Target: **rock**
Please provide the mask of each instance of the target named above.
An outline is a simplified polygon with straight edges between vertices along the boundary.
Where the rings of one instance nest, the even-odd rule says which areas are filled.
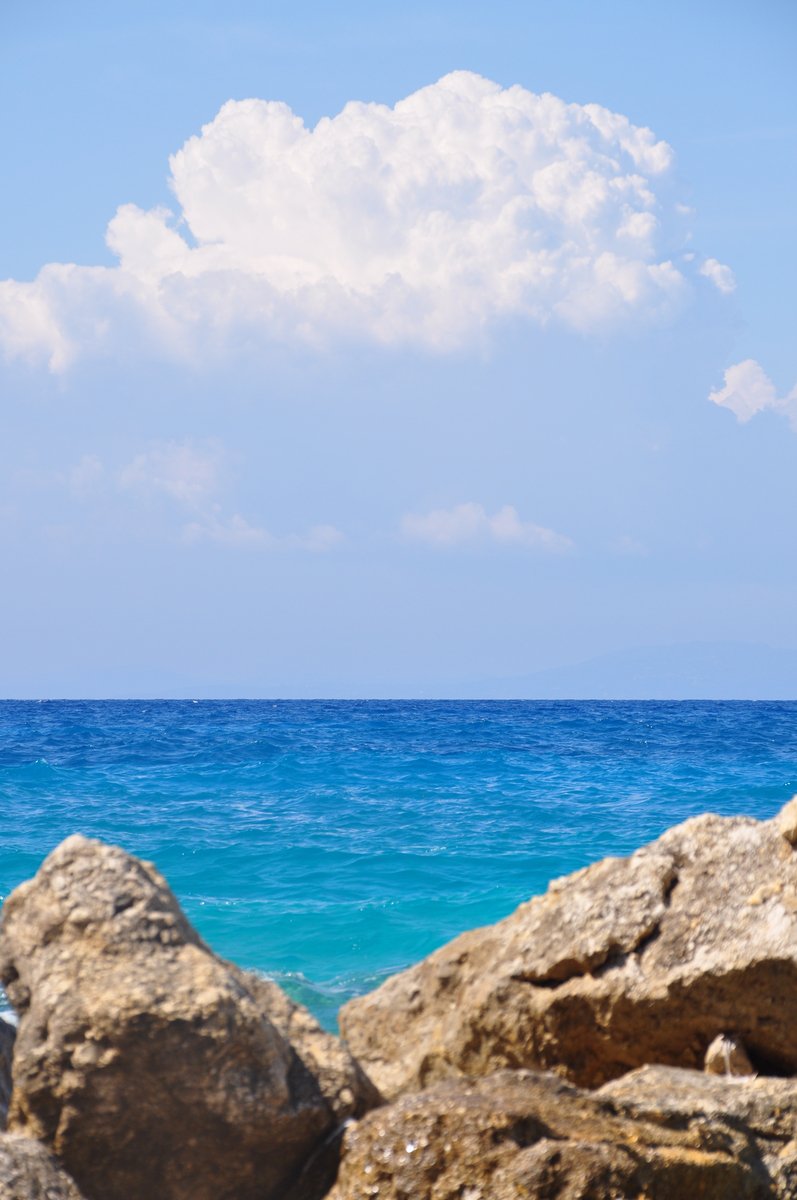
[[[68,839],[47,858],[35,878],[19,887],[5,902],[0,923],[0,977],[19,1016],[8,1128],[40,1139],[54,1151],[89,1200],[283,1200],[310,1158],[318,1178],[328,1184],[336,1130],[341,1113],[362,1111],[371,1096],[359,1091],[363,1077],[342,1050],[287,1000],[278,1002],[275,991],[216,957],[193,930],[157,870],[114,847],[77,836]],[[305,1030],[305,1044],[295,1051],[286,1037],[292,1027]],[[323,1066],[323,1087],[312,1071]]]
[[[664,1068],[622,1080],[623,1089],[582,1093],[554,1076],[525,1071],[505,1071],[476,1080],[450,1080],[373,1112],[346,1131],[340,1174],[327,1200],[497,1200],[610,1200],[629,1197],[652,1200],[758,1200],[795,1196],[789,1146],[797,1113],[797,1085],[776,1081],[770,1091],[751,1080],[753,1096],[741,1095],[746,1083]]]
[[[606,1084],[591,1095],[598,1100],[610,1102],[615,1112],[626,1117],[650,1119],[679,1128],[690,1122],[703,1120],[723,1122],[746,1130],[764,1149],[780,1155],[791,1146],[797,1133],[797,1080],[771,1077],[749,1077],[715,1076],[689,1069],[660,1066],[648,1066],[631,1072]]]
[[[4,1200],[83,1200],[75,1184],[59,1166],[53,1156],[39,1143],[32,1139],[10,1134],[0,1134],[0,1197]]]
[[[742,1039],[755,1070],[765,1074],[797,1073],[797,1044],[791,1034],[797,1020],[797,858],[777,822],[707,815],[687,821],[626,859],[610,858],[559,880],[497,925],[466,933],[369,995],[350,1001],[341,1012],[341,1028],[349,1047],[388,1098],[458,1074],[484,1075],[506,1067],[552,1069],[582,1086],[594,1087],[648,1062],[700,1068],[711,1041],[730,1028]]]
[[[16,1033],[16,1029],[11,1023],[0,1018],[0,1130],[4,1130],[6,1126],[8,1108],[11,1096],[13,1050]]]
[[[704,1060],[704,1070],[711,1074],[741,1076],[751,1075],[755,1073],[743,1044],[739,1039],[731,1035],[723,1035],[717,1036],[708,1048]]]
[[[251,994],[259,1009],[290,1044],[316,1082],[338,1124],[352,1117],[359,1117],[382,1102],[382,1097],[372,1082],[339,1039],[325,1031],[306,1008],[292,1000],[275,982],[252,972],[242,970],[232,964],[226,964]]]
[[[679,1129],[703,1122],[740,1129],[754,1142],[770,1187],[764,1194],[783,1200],[794,1200],[797,1191],[797,1079],[719,1076],[677,1068],[650,1066],[630,1073],[603,1086],[595,1095],[597,1099],[611,1103],[617,1112],[625,1118],[651,1120]]]
[[[382,1103],[382,1098],[376,1087],[338,1039],[324,1030],[306,1008],[290,999],[278,985],[269,979],[227,964],[254,998],[259,1010],[287,1040],[307,1070],[308,1076],[319,1089],[335,1118],[334,1126],[304,1163],[292,1186],[280,1196],[280,1200],[305,1200],[326,1195],[337,1174],[341,1142],[346,1122],[363,1114]]]
[[[789,843],[793,847],[797,845],[797,795],[795,795],[782,809],[777,818],[777,825],[780,833]]]

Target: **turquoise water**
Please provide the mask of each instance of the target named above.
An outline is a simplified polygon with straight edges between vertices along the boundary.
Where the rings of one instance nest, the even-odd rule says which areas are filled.
[[[223,955],[273,975],[332,1027],[340,1003],[422,956],[465,928],[496,920],[557,876],[608,853],[627,853],[676,822],[705,810],[770,817],[797,789],[797,703],[521,702],[9,702],[0,703],[0,889],[4,894],[35,871],[44,854],[75,830],[114,842],[157,863],[204,937]]]

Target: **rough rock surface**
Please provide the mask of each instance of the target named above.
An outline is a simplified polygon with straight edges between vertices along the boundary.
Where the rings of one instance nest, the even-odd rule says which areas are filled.
[[[626,859],[610,858],[558,881],[497,925],[464,934],[411,969],[390,979],[372,994],[351,1001],[341,1012],[341,1028],[349,1046],[384,1095],[392,1097],[459,1074],[480,1076],[507,1067],[555,1070],[579,1085],[593,1087],[649,1062],[699,1068],[714,1037],[731,1030],[742,1040],[755,1070],[764,1074],[797,1073],[797,1042],[792,1035],[797,1019],[797,852],[774,821],[706,815],[687,821]]]
[[[75,1184],[59,1166],[51,1154],[39,1143],[31,1139],[11,1134],[0,1134],[0,1197],[4,1200],[83,1200]]]
[[[793,1200],[797,1193],[797,1079],[716,1076],[685,1069],[648,1066],[610,1082],[593,1094],[598,1100],[611,1103],[618,1113],[629,1119],[653,1120],[677,1129],[692,1128],[706,1122],[740,1130],[755,1142],[771,1190],[763,1194],[783,1200]]]
[[[375,1086],[338,1039],[324,1030],[307,1009],[292,1000],[274,981],[228,964],[231,970],[252,995],[259,1009],[290,1044],[323,1096],[335,1118],[332,1128],[304,1162],[292,1185],[280,1195],[279,1200],[308,1200],[326,1195],[336,1176],[345,1121],[362,1116],[383,1101]]]
[[[16,1030],[12,1024],[0,1018],[0,1130],[6,1129],[7,1113],[11,1095],[11,1079],[13,1052]]]
[[[232,964],[226,964],[251,994],[259,1009],[290,1044],[316,1081],[323,1096],[339,1124],[352,1117],[358,1117],[382,1102],[380,1093],[340,1040],[323,1029],[307,1009],[294,1001],[273,981],[249,971],[244,971]]]
[[[36,877],[16,890],[5,902],[0,926],[0,977],[20,1018],[15,1050],[9,1129],[39,1138],[53,1149],[89,1200],[246,1200],[285,1196],[303,1166],[326,1146],[343,1110],[360,1111],[371,1099],[357,1092],[361,1075],[349,1063],[339,1081],[340,1059],[331,1063],[322,1088],[311,1065],[327,1053],[329,1036],[317,1031],[297,1053],[279,1030],[303,1024],[290,1002],[279,1011],[273,991],[216,957],[192,929],[162,877],[151,867],[115,848],[77,836],[68,839],[46,859]]]
[[[594,1093],[581,1092],[556,1077],[524,1071],[502,1072],[476,1080],[449,1080],[421,1093],[405,1096],[386,1108],[376,1110],[346,1131],[340,1176],[328,1200],[512,1200],[610,1200],[624,1198],[663,1200],[758,1200],[793,1197],[796,1182],[793,1135],[797,1113],[797,1084],[779,1080],[741,1081],[670,1068],[650,1068]]]
[[[776,819],[779,832],[793,846],[797,845],[797,794],[783,807]]]

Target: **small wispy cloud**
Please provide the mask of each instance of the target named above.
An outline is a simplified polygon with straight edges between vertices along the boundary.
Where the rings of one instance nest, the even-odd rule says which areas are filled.
[[[758,413],[769,410],[784,416],[797,432],[797,385],[786,396],[780,396],[772,380],[756,360],[747,359],[728,368],[724,373],[724,386],[709,393],[710,402],[732,411],[740,423],[746,423]]]
[[[529,521],[522,521],[515,506],[506,505],[490,516],[482,504],[467,502],[448,508],[435,509],[425,514],[406,514],[401,521],[401,533],[407,539],[441,547],[449,547],[480,543],[488,543],[561,553],[571,550],[574,544],[569,537]]]
[[[66,472],[66,482],[70,492],[79,499],[86,499],[95,495],[105,482],[107,475],[103,463],[95,454],[86,454]]]
[[[315,553],[321,553],[331,550],[345,542],[345,536],[337,527],[327,524],[312,526],[306,535],[291,534],[281,540],[281,544],[291,547]]]
[[[212,542],[223,545],[273,550],[284,549],[293,549],[322,554],[340,545],[345,539],[341,531],[330,525],[313,526],[306,535],[292,534],[277,536],[262,528],[252,525],[238,513],[226,518],[214,511],[201,520],[191,521],[183,526],[182,536],[185,543]]]
[[[202,507],[219,489],[223,454],[218,446],[198,447],[189,442],[170,442],[152,443],[147,450],[137,455],[118,474],[118,483],[122,489],[149,496],[165,495],[186,508]]]
[[[609,544],[609,549],[613,554],[624,557],[644,557],[649,554],[649,550],[646,544],[630,535],[624,534],[613,539]]]
[[[182,540],[189,544],[207,541],[233,546],[270,548],[276,541],[266,530],[250,524],[244,517],[237,513],[225,518],[216,510],[205,515],[202,519],[187,522],[182,528]]]
[[[699,268],[699,273],[710,280],[720,292],[727,295],[733,293],[736,288],[736,280],[733,270],[727,265],[720,262],[714,258],[707,258]]]
[[[225,494],[229,485],[231,456],[218,441],[198,442],[187,440],[153,441],[121,467],[109,467],[95,454],[85,454],[70,468],[57,474],[56,481],[77,499],[109,501],[114,495],[127,497],[128,505],[162,508],[165,520],[178,526],[180,540],[187,545],[206,543],[259,550],[295,550],[324,554],[345,542],[344,534],[332,524],[317,524],[304,533],[275,534],[225,505]]]

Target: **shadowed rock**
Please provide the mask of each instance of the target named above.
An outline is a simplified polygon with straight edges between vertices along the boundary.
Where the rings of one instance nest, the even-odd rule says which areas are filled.
[[[0,976],[20,1019],[15,1050],[9,1128],[39,1138],[53,1149],[89,1200],[281,1200],[305,1166],[327,1144],[342,1115],[359,1112],[372,1103],[373,1089],[342,1048],[269,984],[228,965],[210,951],[189,924],[158,871],[115,848],[76,835],[48,856],[35,878],[19,887],[5,902],[0,926]],[[289,1041],[292,1027],[302,1034],[296,1050]],[[329,1165],[318,1176],[329,1180]]]
[[[792,820],[778,822],[707,815],[685,822],[627,859],[607,859],[561,880],[496,925],[466,933],[413,968],[390,979],[372,994],[351,1001],[341,1012],[341,1029],[352,1051],[387,1097],[459,1074],[484,1075],[507,1066],[552,1069],[582,1086],[595,1086],[648,1062],[699,1068],[713,1039],[731,1028],[742,1041],[756,1072],[782,1074],[797,1072],[797,1043],[792,1036],[797,1018],[797,853],[787,836]]]
[[[78,1188],[65,1172],[61,1169],[51,1154],[39,1143],[31,1139],[10,1134],[0,1134],[0,1197],[4,1200],[83,1200]]]
[[[303,1162],[298,1174],[278,1200],[309,1200],[326,1195],[336,1176],[345,1121],[362,1115],[383,1101],[375,1086],[339,1040],[324,1030],[306,1008],[295,1002],[273,981],[228,964],[254,998],[260,1010],[290,1044],[305,1068],[312,1087],[319,1089],[335,1118],[333,1126]]]
[[[7,1121],[7,1114],[11,1096],[13,1050],[16,1032],[15,1026],[0,1018],[0,1130],[5,1130]]]
[[[361,1115],[382,1102],[380,1094],[372,1082],[339,1039],[324,1030],[308,1010],[290,998],[274,981],[228,963],[228,967],[252,995],[260,1011],[275,1027],[290,1044],[315,1082],[338,1123]]]
[[[643,1071],[595,1093],[580,1092],[556,1077],[523,1071],[503,1072],[476,1080],[451,1080],[373,1112],[346,1132],[340,1177],[328,1200],[512,1200],[605,1200],[622,1197],[652,1200],[753,1200],[794,1197],[797,1180],[791,1139],[797,1110],[797,1085],[777,1080],[743,1082],[668,1068]]]

